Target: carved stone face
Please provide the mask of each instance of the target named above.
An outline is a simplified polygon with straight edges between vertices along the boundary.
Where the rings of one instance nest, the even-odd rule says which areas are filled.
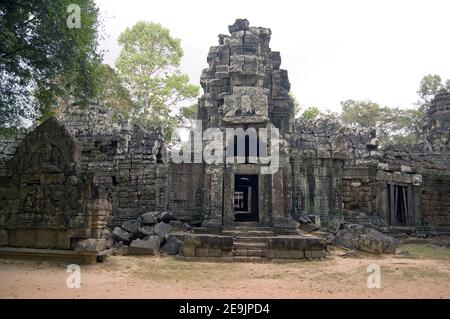
[[[235,87],[232,94],[225,96],[224,103],[224,110],[225,114],[224,121],[235,123],[254,123],[263,122],[268,120],[268,93],[265,89],[257,87]]]
[[[242,113],[245,114],[251,114],[252,111],[251,100],[249,95],[243,95],[241,98],[241,105]]]

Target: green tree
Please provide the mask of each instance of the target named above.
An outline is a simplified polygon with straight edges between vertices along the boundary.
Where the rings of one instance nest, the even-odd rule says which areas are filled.
[[[294,117],[297,118],[301,115],[301,106],[298,100],[295,95],[291,92],[290,94],[289,92],[289,98],[291,101],[293,105],[293,109]]]
[[[348,126],[354,127],[357,126],[369,128],[370,127],[378,127],[383,116],[384,109],[378,104],[370,101],[362,101],[349,100],[341,102],[342,110],[341,117],[343,122]]]
[[[421,129],[421,121],[424,115],[422,108],[410,109],[401,109],[397,108],[383,107],[376,103],[369,101],[362,101],[348,100],[341,103],[342,107],[341,119],[344,124],[351,127],[376,128],[377,132],[377,136],[381,145],[392,144],[413,144],[417,142]]]
[[[182,107],[181,106],[179,115],[180,113],[181,120],[185,127],[189,128],[193,128],[195,120],[197,120],[198,112],[198,107],[197,103],[196,103],[189,106]]]
[[[179,122],[179,118],[171,114],[174,106],[187,99],[194,98],[199,95],[199,86],[189,84],[188,76],[180,72],[179,67],[183,52],[179,40],[171,37],[169,30],[155,23],[140,21],[131,28],[127,28],[120,36],[118,41],[122,48],[116,63],[120,75],[130,90],[132,97],[139,107],[136,111],[136,118],[144,124],[163,128],[166,138],[170,136],[173,129]]]
[[[443,84],[441,77],[437,75],[428,74],[423,77],[420,83],[419,89],[417,92],[419,96],[418,106],[420,107],[427,108],[431,102],[431,101],[439,91],[444,90],[450,90],[450,79],[447,80],[445,84]]]
[[[129,90],[124,86],[122,81],[115,70],[110,66],[106,64],[102,64],[100,68],[99,85],[99,101],[105,104],[109,108],[111,109],[113,116],[112,121],[117,120],[119,116],[126,118],[130,116],[134,106]]]
[[[49,0],[4,0],[0,5],[0,128],[14,128],[23,125],[25,120],[34,120],[38,118],[44,118],[52,113],[61,99],[81,105],[85,104],[98,93],[96,84],[98,73],[97,66],[100,60],[97,50],[98,9],[93,0],[61,0],[57,1]],[[67,22],[73,12],[68,5],[77,4],[80,10],[80,28],[69,28]]]
[[[301,117],[305,119],[314,119],[320,115],[320,110],[316,107],[307,107],[303,113],[302,113]]]

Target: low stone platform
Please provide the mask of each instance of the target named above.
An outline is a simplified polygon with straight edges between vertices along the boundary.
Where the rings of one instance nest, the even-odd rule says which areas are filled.
[[[241,225],[239,226],[230,226],[222,227],[219,233],[215,227],[208,235],[208,228],[203,228],[198,232],[194,230],[194,234],[187,235],[184,241],[180,258],[186,260],[236,262],[264,262],[269,260],[288,259],[321,258],[326,257],[327,245],[324,239],[309,235],[302,235],[294,230],[275,230],[270,227],[246,226]]]
[[[111,254],[115,253],[116,249],[114,248],[98,252],[78,252],[71,250],[38,249],[28,248],[0,247],[0,258],[19,259],[41,260],[73,263],[82,264],[92,264],[105,261]]]

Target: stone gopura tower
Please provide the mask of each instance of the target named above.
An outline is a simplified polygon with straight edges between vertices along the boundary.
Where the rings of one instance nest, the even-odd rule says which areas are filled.
[[[269,45],[271,36],[270,29],[259,27],[250,27],[248,20],[238,19],[234,24],[229,26],[230,35],[219,35],[219,45],[211,47],[207,59],[209,67],[203,71],[200,82],[205,94],[199,99],[198,117],[202,122],[203,131],[209,128],[219,128],[224,132],[228,129],[233,129],[237,132],[242,129],[241,142],[245,142],[245,163],[224,161],[223,165],[205,164],[204,177],[204,188],[209,189],[209,195],[204,197],[205,226],[213,226],[232,225],[236,222],[254,222],[261,226],[288,226],[291,209],[291,176],[288,147],[293,125],[293,104],[289,96],[290,85],[286,70],[280,69],[281,61],[280,53],[271,50]],[[279,129],[280,138],[279,149],[279,169],[273,174],[261,174],[261,167],[269,165],[258,160],[253,162],[248,159],[253,155],[263,156],[266,147],[268,155],[275,155],[270,153],[271,143],[261,139],[253,140],[246,134],[254,129],[258,133],[260,129],[267,129],[268,133],[275,128]],[[237,133],[233,141],[226,138],[224,133],[225,155],[236,156]]]

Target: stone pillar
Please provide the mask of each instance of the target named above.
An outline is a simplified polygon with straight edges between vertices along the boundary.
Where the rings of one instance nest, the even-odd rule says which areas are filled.
[[[100,239],[102,235],[102,232],[106,227],[108,219],[112,210],[112,206],[110,202],[106,199],[95,199],[91,205],[90,209],[91,217],[90,228],[91,226],[91,237],[96,239]]]
[[[275,227],[283,225],[283,222],[285,218],[284,209],[284,200],[283,202],[284,195],[283,174],[282,170],[278,170],[275,174],[272,175],[271,181],[272,203],[272,213],[273,223]]]
[[[210,227],[218,227],[222,226],[223,195],[223,186],[224,170],[223,165],[210,165],[206,167],[206,173],[207,185],[209,185],[210,192],[208,201],[207,210],[207,215],[206,219],[201,226]]]
[[[235,217],[234,212],[234,199],[235,181],[234,174],[232,166],[227,166],[224,171],[224,192],[223,199],[224,203],[223,208],[224,206],[223,215],[223,225],[229,226],[233,225]]]

